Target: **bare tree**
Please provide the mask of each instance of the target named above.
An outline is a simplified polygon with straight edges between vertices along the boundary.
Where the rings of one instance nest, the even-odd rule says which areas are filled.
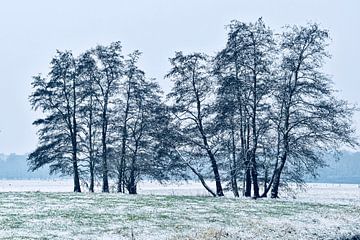
[[[48,80],[39,76],[35,77],[32,85],[34,90],[30,97],[30,101],[32,106],[35,110],[39,109],[44,113],[45,117],[34,122],[34,125],[41,126],[38,132],[40,142],[38,147],[29,156],[30,169],[33,171],[46,164],[50,164],[51,172],[61,172],[64,174],[72,173],[74,181],[74,192],[81,192],[79,176],[78,157],[79,151],[78,140],[78,107],[80,99],[77,89],[79,83],[76,74],[76,62],[71,53],[67,51],[63,52],[58,51],[56,56],[51,60],[51,69]]]
[[[114,115],[109,112],[113,109],[115,99],[117,96],[118,90],[123,74],[123,63],[122,48],[120,42],[116,42],[106,46],[98,46],[92,50],[93,57],[94,57],[98,66],[100,74],[96,79],[97,89],[98,94],[96,99],[101,108],[101,126],[102,158],[102,179],[103,181],[102,192],[109,192],[109,184],[108,180],[109,176],[108,159],[108,144],[109,140],[108,131],[110,119],[109,118]]]
[[[121,131],[121,135],[120,138],[121,144],[120,161],[117,165],[117,176],[118,174],[117,191],[120,192],[124,192],[125,172],[126,161],[127,153],[127,143],[129,136],[128,122],[132,116],[132,112],[134,107],[134,98],[136,98],[136,92],[140,87],[145,80],[145,76],[144,72],[139,69],[136,64],[140,55],[140,51],[135,51],[134,53],[130,54],[128,59],[125,60],[124,80],[122,84],[123,89],[122,93],[123,97],[123,103],[118,109],[120,116],[122,124],[120,127]]]
[[[245,187],[244,196],[251,196],[251,179],[253,184],[254,198],[259,197],[258,170],[257,158],[261,137],[267,130],[266,110],[269,106],[267,97],[270,93],[273,79],[272,75],[272,65],[274,57],[275,44],[272,32],[264,23],[261,18],[257,22],[248,24],[236,21],[232,21],[229,27],[228,39],[226,47],[215,57],[215,73],[219,80],[220,85],[224,91],[218,93],[223,94],[232,94],[235,102],[236,108],[232,110],[237,116],[236,124],[239,132],[240,150],[240,155],[246,168],[244,177],[245,181]]]
[[[275,116],[278,135],[278,143],[276,161],[273,175],[267,190],[271,189],[271,197],[276,199],[279,195],[279,187],[281,183],[281,177],[284,173],[284,169],[288,170],[288,174],[294,174],[300,181],[304,172],[314,173],[316,168],[325,164],[322,157],[324,153],[337,151],[343,144],[351,146],[355,146],[354,130],[351,125],[351,119],[354,108],[344,101],[335,98],[331,81],[321,70],[325,58],[330,57],[326,50],[329,35],[327,31],[322,29],[316,24],[310,24],[303,27],[289,27],[282,35],[281,44],[282,62],[280,68],[280,78],[278,84],[276,98]]]
[[[82,156],[87,165],[82,171],[88,173],[89,177],[89,191],[94,192],[96,172],[97,165],[99,164],[98,158],[100,145],[99,136],[101,131],[100,128],[100,106],[96,100],[97,98],[96,83],[95,81],[99,73],[94,59],[89,51],[81,55],[78,60],[77,74],[80,82],[79,86],[79,90],[82,100],[79,109],[80,116],[79,121],[79,125],[81,128],[80,143]]]
[[[172,68],[166,77],[171,79],[175,85],[171,92],[168,96],[174,101],[172,107],[178,123],[181,126],[183,137],[187,142],[187,147],[194,145],[201,152],[206,154],[210,162],[216,185],[216,196],[223,196],[223,189],[221,183],[221,179],[217,160],[215,155],[217,142],[212,130],[211,121],[213,117],[210,109],[212,89],[212,80],[209,75],[208,60],[205,55],[197,53],[187,55],[183,55],[182,52],[177,52],[175,57],[170,60]]]

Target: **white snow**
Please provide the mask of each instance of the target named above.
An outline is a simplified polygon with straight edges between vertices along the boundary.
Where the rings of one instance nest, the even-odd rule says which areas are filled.
[[[0,180],[0,239],[131,239],[132,233],[135,239],[154,239],[158,240],[169,239],[338,239],[339,237],[360,234],[360,189],[359,185],[333,184],[308,184],[307,191],[301,191],[293,198],[283,194],[283,198],[278,200],[266,199],[255,200],[242,198],[237,199],[232,197],[230,193],[224,198],[204,197],[208,195],[202,188],[201,184],[194,182],[179,185],[172,183],[164,186],[153,182],[144,182],[139,185],[139,196],[132,196],[113,193],[109,194],[95,193],[71,193],[72,187],[72,180],[52,180],[48,181],[36,180]]]

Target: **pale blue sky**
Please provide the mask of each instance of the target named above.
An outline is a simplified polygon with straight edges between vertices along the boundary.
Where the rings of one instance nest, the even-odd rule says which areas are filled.
[[[169,84],[162,78],[169,69],[168,60],[175,51],[182,50],[186,52],[201,51],[212,54],[224,46],[226,35],[224,28],[232,19],[248,22],[263,17],[267,24],[276,29],[287,24],[304,24],[310,21],[319,23],[330,30],[332,41],[330,51],[333,57],[326,67],[326,71],[333,76],[336,88],[341,89],[340,96],[354,103],[360,103],[359,63],[360,49],[360,1],[316,0],[243,1],[237,0],[134,0],[130,1],[110,0],[61,0],[56,1],[43,0],[1,1],[0,8],[0,153],[27,153],[34,149],[37,143],[36,130],[31,124],[36,117],[28,102],[30,91],[31,76],[48,71],[48,65],[56,50],[72,49],[76,54],[97,44],[107,44],[114,41],[122,41],[125,53],[137,49],[144,53],[140,64],[149,77],[156,77],[163,87],[168,88]],[[356,114],[356,124],[360,129],[360,114]]]

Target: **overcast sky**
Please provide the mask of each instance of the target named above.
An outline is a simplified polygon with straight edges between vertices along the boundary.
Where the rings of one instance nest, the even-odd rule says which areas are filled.
[[[42,0],[14,0],[0,2],[0,149],[0,153],[28,153],[34,149],[37,143],[36,130],[32,125],[37,115],[31,110],[28,100],[31,89],[32,76],[41,73],[47,73],[50,60],[57,49],[63,50],[68,49],[77,54],[98,44],[106,44],[120,40],[126,54],[138,48],[142,53],[141,66],[149,77],[156,77],[161,85],[166,89],[170,86],[163,77],[169,69],[168,58],[174,55],[175,50],[187,52],[202,51],[212,55],[225,45],[226,33],[224,26],[234,19],[246,22],[254,21],[261,16],[269,26],[279,30],[285,24],[304,24],[308,22],[318,22],[325,28],[329,29],[332,39],[330,50],[333,57],[326,66],[326,72],[332,75],[337,89],[341,90],[340,96],[354,103],[360,103],[359,63],[360,49],[360,1],[303,0],[299,1],[285,0],[278,1],[202,0],[134,0],[130,1],[110,0],[61,0],[56,1]],[[354,118],[356,126],[360,128],[360,113]]]

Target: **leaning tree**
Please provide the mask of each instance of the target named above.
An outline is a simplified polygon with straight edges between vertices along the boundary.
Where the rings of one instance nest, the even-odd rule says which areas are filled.
[[[280,50],[282,54],[282,60],[279,69],[279,78],[276,89],[273,119],[277,128],[277,151],[273,175],[269,185],[265,193],[271,189],[271,198],[277,198],[279,194],[279,187],[282,182],[281,175],[290,176],[293,181],[300,181],[305,173],[314,173],[317,168],[325,165],[323,158],[324,154],[330,152],[336,152],[344,145],[353,146],[357,144],[354,135],[355,130],[351,126],[351,118],[355,109],[345,101],[337,99],[330,79],[321,71],[324,61],[329,55],[326,50],[328,45],[329,35],[327,31],[322,29],[316,24],[311,24],[306,26],[296,27],[288,27],[281,37]]]
[[[168,95],[172,102],[172,112],[175,116],[175,120],[180,130],[182,142],[179,146],[184,146],[183,150],[188,149],[188,153],[194,157],[202,159],[208,159],[212,170],[213,176],[216,186],[216,196],[224,196],[222,187],[218,161],[216,155],[218,144],[217,138],[213,128],[213,120],[214,116],[211,106],[213,102],[212,95],[214,94],[213,89],[213,81],[209,71],[208,57],[204,54],[196,53],[185,55],[181,52],[177,52],[174,58],[170,58],[170,62],[173,67],[167,75],[174,83],[174,87]],[[210,193],[214,194],[209,188],[204,185]],[[189,165],[193,171],[196,170]],[[201,175],[197,174],[202,179]]]

